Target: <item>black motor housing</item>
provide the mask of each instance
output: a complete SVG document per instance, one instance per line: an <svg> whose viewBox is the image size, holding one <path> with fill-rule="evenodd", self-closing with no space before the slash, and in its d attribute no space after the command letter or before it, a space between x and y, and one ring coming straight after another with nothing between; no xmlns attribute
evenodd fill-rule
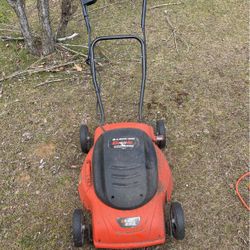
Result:
<svg viewBox="0 0 250 250"><path fill-rule="evenodd" d="M153 198L157 190L158 182L157 158L154 145L150 137L145 132L138 129L127 128L108 131L101 135L94 146L93 161L93 169L94 185L97 196L106 204L114 208L125 210L134 209L143 205Z"/></svg>

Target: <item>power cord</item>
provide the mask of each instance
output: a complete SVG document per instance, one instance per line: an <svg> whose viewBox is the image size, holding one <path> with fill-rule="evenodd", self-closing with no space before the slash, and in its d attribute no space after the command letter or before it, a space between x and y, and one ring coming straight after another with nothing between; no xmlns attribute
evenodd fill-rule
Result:
<svg viewBox="0 0 250 250"><path fill-rule="evenodd" d="M239 186L242 180L246 178L248 176L250 176L250 172L246 172L246 173L240 176L236 183L236 193L241 202L245 208L249 211L250 211L250 207L246 202L242 196L239 190ZM248 186L248 191L250 191L250 183Z"/></svg>

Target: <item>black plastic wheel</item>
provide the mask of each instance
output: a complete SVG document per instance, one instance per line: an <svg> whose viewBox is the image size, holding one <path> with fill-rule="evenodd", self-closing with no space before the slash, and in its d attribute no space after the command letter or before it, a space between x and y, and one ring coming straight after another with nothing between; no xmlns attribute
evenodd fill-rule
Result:
<svg viewBox="0 0 250 250"><path fill-rule="evenodd" d="M165 223L166 235L170 237L172 237L171 225L170 212L170 203L166 203L165 206Z"/></svg>
<svg viewBox="0 0 250 250"><path fill-rule="evenodd" d="M88 241L91 245L93 242L93 237L92 226L90 223L87 227L87 228L86 232Z"/></svg>
<svg viewBox="0 0 250 250"><path fill-rule="evenodd" d="M160 149L162 149L166 147L166 130L165 125L163 120L160 120L156 122L156 135L162 138L160 139L162 140L157 140L157 144Z"/></svg>
<svg viewBox="0 0 250 250"><path fill-rule="evenodd" d="M171 202L170 212L170 216L171 230L172 234L176 240L183 240L185 236L185 224L184 213L181 204L178 202L173 202L172 204Z"/></svg>
<svg viewBox="0 0 250 250"><path fill-rule="evenodd" d="M73 232L73 238L74 246L77 247L82 247L84 243L83 225L83 213L82 209L75 209L75 210L73 214L72 224Z"/></svg>
<svg viewBox="0 0 250 250"><path fill-rule="evenodd" d="M81 125L80 130L80 142L81 148L83 153L88 153L92 146L92 141L91 136L89 132L89 130L87 126L88 125Z"/></svg>

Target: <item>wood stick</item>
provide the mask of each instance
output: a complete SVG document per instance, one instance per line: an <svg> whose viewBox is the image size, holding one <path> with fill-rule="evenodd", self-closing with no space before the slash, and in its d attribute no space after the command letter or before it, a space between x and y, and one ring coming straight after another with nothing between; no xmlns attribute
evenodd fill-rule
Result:
<svg viewBox="0 0 250 250"><path fill-rule="evenodd" d="M0 26L1 24L1 28L2 26L7 27L13 30L16 29L18 29L18 25L15 26L15 25L5 23L1 23Z"/></svg>
<svg viewBox="0 0 250 250"><path fill-rule="evenodd" d="M57 45L65 50L77 55L87 58L88 56L87 55L77 51L71 49L67 47L60 43L60 44Z"/></svg>
<svg viewBox="0 0 250 250"><path fill-rule="evenodd" d="M0 39L3 41L24 41L24 38L23 37L19 37L5 36L0 36Z"/></svg>
<svg viewBox="0 0 250 250"><path fill-rule="evenodd" d="M63 43L62 45L69 47L75 47L84 48L88 49L88 46L81 45L73 44L67 44ZM61 44L60 42L59 45Z"/></svg>
<svg viewBox="0 0 250 250"><path fill-rule="evenodd" d="M41 57L30 65L24 70L22 71L24 72L30 69L35 65L40 62L48 56L44 56L46 57ZM8 77L3 77L5 78L0 79L0 98L2 97L3 93L3 81Z"/></svg>
<svg viewBox="0 0 250 250"><path fill-rule="evenodd" d="M151 7L150 10L160 8L169 6L174 5L180 5L185 3L181 2L177 2L175 3L171 3L156 5Z"/></svg>
<svg viewBox="0 0 250 250"><path fill-rule="evenodd" d="M16 29L4 28L0 28L0 31L5 31L14 32L12 31L20 32L20 31Z"/></svg>
<svg viewBox="0 0 250 250"><path fill-rule="evenodd" d="M189 51L189 45L184 38L183 35L178 34L177 30L176 29L173 25L168 15L168 11L166 10L165 9L164 13L166 17L166 20L172 32L172 35L169 35L171 36L167 39L167 43L169 41L171 37L173 37L174 41L175 48L177 52L178 53L179 53L178 42L176 41L182 42L186 47L188 53Z"/></svg>
<svg viewBox="0 0 250 250"><path fill-rule="evenodd" d="M168 13L167 11L164 11L165 17L166 15L166 20L172 32L174 40L175 48L177 52L178 54L179 52L177 42L177 38L176 29L173 25L169 18Z"/></svg>
<svg viewBox="0 0 250 250"><path fill-rule="evenodd" d="M58 46L63 48L63 49L72 53L76 55L81 56L87 58L89 57L87 55L77 51L71 49L67 47L62 44L57 44ZM102 67L103 66L100 62L96 62L96 64Z"/></svg>
<svg viewBox="0 0 250 250"><path fill-rule="evenodd" d="M4 41L24 41L24 37L20 37L6 36L0 36L0 39ZM60 38L57 39L57 42L62 42L67 40L71 40L80 35L77 33L73 33L72 35Z"/></svg>
<svg viewBox="0 0 250 250"><path fill-rule="evenodd" d="M56 65L51 66L44 68L29 69L29 68L25 70L15 72L6 77L0 79L0 83L9 79L11 79L18 76L23 75L29 74L30 75L37 73L44 72L52 72L61 67L63 67L71 65L76 63L76 59L75 61L72 61ZM1 84L0 86L1 88Z"/></svg>
<svg viewBox="0 0 250 250"><path fill-rule="evenodd" d="M48 80L44 82L40 83L33 88L35 88L46 85L52 83L64 81L69 79L70 78L67 78L63 79L56 79Z"/></svg>
<svg viewBox="0 0 250 250"><path fill-rule="evenodd" d="M73 33L72 35L60 38L57 38L57 42L62 42L67 40L71 40L80 35L78 34L80 33Z"/></svg>

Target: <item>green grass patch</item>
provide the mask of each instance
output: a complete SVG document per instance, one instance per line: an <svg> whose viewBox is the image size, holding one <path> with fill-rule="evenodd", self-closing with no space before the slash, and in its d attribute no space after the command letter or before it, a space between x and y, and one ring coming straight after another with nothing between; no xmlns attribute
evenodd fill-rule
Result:
<svg viewBox="0 0 250 250"><path fill-rule="evenodd" d="M30 247L34 244L33 239L31 235L26 235L24 236L23 236L19 242L19 245L20 243L22 249L25 249Z"/></svg>
<svg viewBox="0 0 250 250"><path fill-rule="evenodd" d="M2 0L1 2L0 15L0 24L3 23L8 23L13 15L14 14L10 6L7 2L6 0Z"/></svg>

